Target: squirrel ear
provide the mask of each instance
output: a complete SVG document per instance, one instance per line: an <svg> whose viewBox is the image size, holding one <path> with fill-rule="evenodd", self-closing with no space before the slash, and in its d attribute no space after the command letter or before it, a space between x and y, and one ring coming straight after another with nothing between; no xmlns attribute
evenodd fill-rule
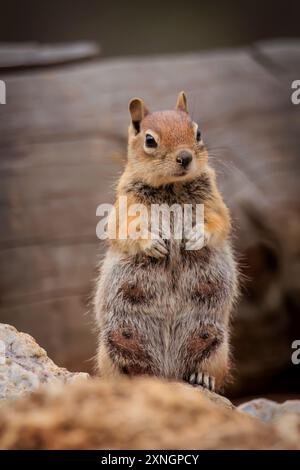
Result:
<svg viewBox="0 0 300 470"><path fill-rule="evenodd" d="M182 90L178 95L176 105L176 110L184 111L184 112L188 113L187 105L187 101L186 94Z"/></svg>
<svg viewBox="0 0 300 470"><path fill-rule="evenodd" d="M142 99L136 98L135 98L130 101L129 106L129 111L131 115L132 124L137 133L140 131L140 123L142 120L149 112Z"/></svg>

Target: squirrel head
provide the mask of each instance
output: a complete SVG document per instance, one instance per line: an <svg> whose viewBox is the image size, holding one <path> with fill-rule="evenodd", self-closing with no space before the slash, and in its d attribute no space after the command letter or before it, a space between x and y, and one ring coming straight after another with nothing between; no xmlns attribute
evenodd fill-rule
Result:
<svg viewBox="0 0 300 470"><path fill-rule="evenodd" d="M138 98L132 99L129 105L131 120L128 135L128 163L130 170L137 179L141 179L151 185L155 186L194 179L202 173L206 166L208 156L198 126L191 118L188 112L186 95L182 91L178 96L175 109L171 110L150 113L142 100Z"/></svg>

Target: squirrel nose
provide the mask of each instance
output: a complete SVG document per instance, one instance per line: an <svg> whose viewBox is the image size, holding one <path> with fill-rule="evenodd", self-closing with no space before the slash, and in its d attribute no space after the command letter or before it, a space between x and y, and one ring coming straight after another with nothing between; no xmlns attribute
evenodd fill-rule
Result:
<svg viewBox="0 0 300 470"><path fill-rule="evenodd" d="M176 160L183 168L187 168L191 161L192 161L192 157L193 158L191 153L187 151L181 151L177 156Z"/></svg>

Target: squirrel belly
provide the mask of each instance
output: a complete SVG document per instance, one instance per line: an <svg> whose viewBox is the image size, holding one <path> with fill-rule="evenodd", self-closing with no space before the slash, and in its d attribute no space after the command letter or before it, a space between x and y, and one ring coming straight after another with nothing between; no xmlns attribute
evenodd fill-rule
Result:
<svg viewBox="0 0 300 470"><path fill-rule="evenodd" d="M157 260L146 256L126 256L109 249L103 263L95 299L95 305L99 330L99 350L98 363L99 371L102 376L123 373L131 375L144 374L155 375L171 379L184 380L199 369L215 377L217 391L221 388L228 373L229 349L228 325L231 308L236 295L236 267L229 244L221 250L205 248L196 253L181 250L176 260L169 261L169 257Z"/></svg>
<svg viewBox="0 0 300 470"><path fill-rule="evenodd" d="M229 376L230 349L229 344L230 315L238 290L237 269L229 238L231 224L229 212L218 190L214 171L208 164L208 155L198 126L188 115L185 93L179 93L175 110L150 113L141 99L133 99L130 104L131 122L128 135L128 162L118 185L115 209L120 208L122 196L126 196L131 204L139 204L146 208L148 214L153 205L178 205L183 209L187 203L192 206L192 212L198 204L204 205L204 245L198 246L198 230L183 230L185 240L174 237L145 240L132 238L127 230L131 217L129 212L116 219L117 233L125 233L125 237L111 237L110 245L100 269L94 301L97 326L99 330L98 368L100 376L136 375L147 374L178 380L185 380L194 385L201 385L213 390L221 390Z"/></svg>

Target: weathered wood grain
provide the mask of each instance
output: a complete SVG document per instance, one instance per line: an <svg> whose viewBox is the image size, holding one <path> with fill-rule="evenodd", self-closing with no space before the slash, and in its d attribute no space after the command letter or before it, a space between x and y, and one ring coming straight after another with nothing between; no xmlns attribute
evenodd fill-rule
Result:
<svg viewBox="0 0 300 470"><path fill-rule="evenodd" d="M14 71L26 68L52 66L66 64L72 62L81 61L98 57L100 53L100 47L95 43L89 42L82 42L67 44L54 44L56 45L33 43L6 43L8 44L2 43L0 46L0 72Z"/></svg>
<svg viewBox="0 0 300 470"><path fill-rule="evenodd" d="M296 74L294 79L298 79L299 75L300 59L299 45L299 41L291 40L286 40L284 41L280 40L264 41L258 42L254 47L261 52L266 61L265 64L267 68L269 59L269 67L271 71L273 63L274 67L272 73L275 75L282 73L282 75L289 74Z"/></svg>
<svg viewBox="0 0 300 470"><path fill-rule="evenodd" d="M98 254L95 240L89 243L79 240L76 244L76 240L71 243L52 243L21 246L16 248L2 249L0 253L1 305L6 305L26 303L30 303L32 296L35 300L42 299L47 295L48 299L58 291L71 289L74 292L84 286L90 285L93 277Z"/></svg>
<svg viewBox="0 0 300 470"><path fill-rule="evenodd" d="M201 123L212 123L216 125L245 118L249 114L255 114L264 109L277 110L283 98L277 93L278 85L247 52L242 50L199 55L195 54L180 56L109 60L84 66L74 66L54 71L27 74L24 82L21 76L7 79L8 97L9 104L4 114L0 108L0 125L3 132L2 144L9 143L18 131L19 141L50 138L54 135L65 139L89 132L97 132L103 136L123 139L128 121L127 105L131 96L143 96L153 109L173 107L177 91L184 87L190 96L190 110ZM38 109L27 118L29 108L38 101Z"/></svg>

